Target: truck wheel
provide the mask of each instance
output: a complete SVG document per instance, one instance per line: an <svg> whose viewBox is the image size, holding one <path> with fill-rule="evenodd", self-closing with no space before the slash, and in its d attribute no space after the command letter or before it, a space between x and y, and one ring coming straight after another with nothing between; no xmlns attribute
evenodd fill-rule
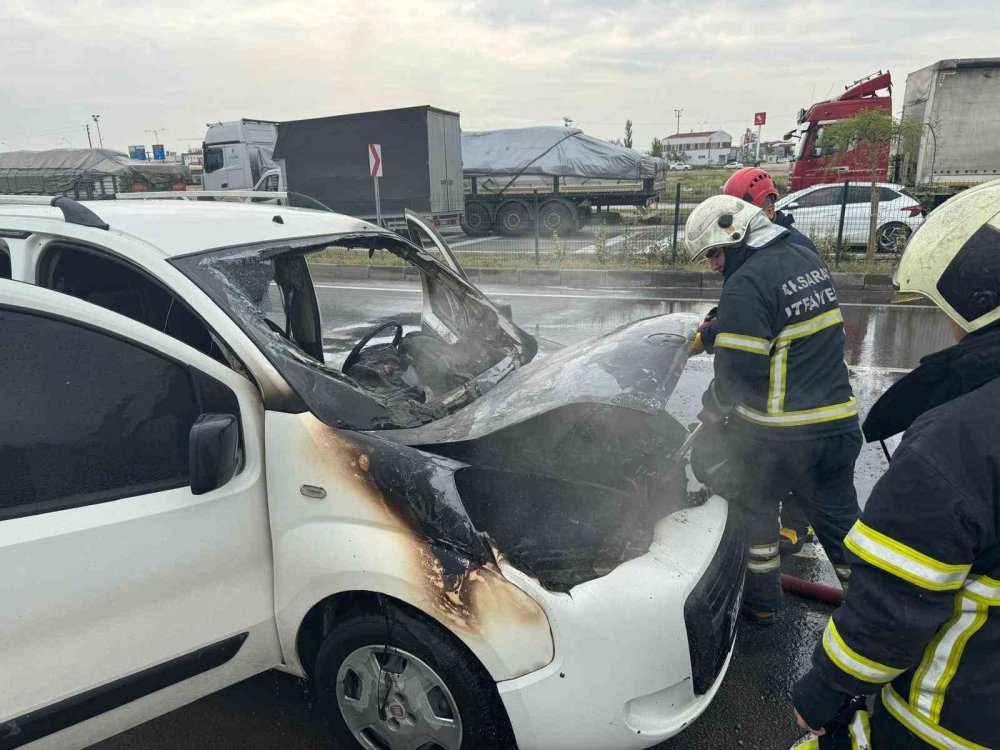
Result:
<svg viewBox="0 0 1000 750"><path fill-rule="evenodd" d="M495 684L480 663L446 630L391 604L386 613L360 612L338 622L326 637L317 656L315 676L318 697L324 713L329 717L336 747L341 750L512 750L517 746Z"/></svg>
<svg viewBox="0 0 1000 750"><path fill-rule="evenodd" d="M540 231L548 236L555 232L561 237L565 237L576 230L576 224L571 206L561 201L550 201L542 205L539 212Z"/></svg>
<svg viewBox="0 0 1000 750"><path fill-rule="evenodd" d="M464 217L461 221L461 228L466 235L473 236L485 236L491 232L492 218L489 210L487 206L481 203L468 203L465 207L465 212Z"/></svg>
<svg viewBox="0 0 1000 750"><path fill-rule="evenodd" d="M530 226L530 217L527 209L523 204L515 202L511 202L503 205L498 212L497 223L500 233L506 236L515 236L523 234L527 232Z"/></svg>
<svg viewBox="0 0 1000 750"><path fill-rule="evenodd" d="M877 229L877 239L878 251L884 253L901 253L912 232L908 225L898 222L891 222Z"/></svg>

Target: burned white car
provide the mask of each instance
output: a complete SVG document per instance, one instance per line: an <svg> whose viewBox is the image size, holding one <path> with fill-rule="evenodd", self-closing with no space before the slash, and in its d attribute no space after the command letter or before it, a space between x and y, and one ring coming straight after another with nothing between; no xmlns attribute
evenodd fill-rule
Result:
<svg viewBox="0 0 1000 750"><path fill-rule="evenodd" d="M15 283L0 281L4 392L16 406L0 419L0 569L21 571L0 579L0 661L11 678L0 685L0 747L82 747L271 667L312 679L341 748L426 750L644 748L678 733L704 710L719 687L731 653L742 582L743 546L723 499L692 489L677 453L688 433L665 408L687 360L695 321L684 315L639 320L589 343L540 355L538 343L469 281L440 236L414 216L410 239L345 216L279 206L148 200L100 204L92 210L62 198L49 208L10 201L0 208L0 235ZM315 257L329 251L395 255L423 292L420 312L366 322L324 319Z"/></svg>

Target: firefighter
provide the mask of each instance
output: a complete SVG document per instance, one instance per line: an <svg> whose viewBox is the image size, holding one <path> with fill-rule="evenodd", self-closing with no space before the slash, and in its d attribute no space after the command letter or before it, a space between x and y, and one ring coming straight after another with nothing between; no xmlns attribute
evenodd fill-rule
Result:
<svg viewBox="0 0 1000 750"><path fill-rule="evenodd" d="M723 186L721 192L741 199L761 208L769 220L789 230L788 238L795 244L805 247L819 254L818 249L809 237L794 227L794 216L777 210L778 191L769 173L758 167L747 167L736 171ZM799 551L811 534L802 504L792 494L782 499L781 508L780 550L783 555ZM713 331L706 332L702 330L702 341L707 343L707 350L714 342ZM711 310L702 327L714 329Z"/></svg>
<svg viewBox="0 0 1000 750"><path fill-rule="evenodd" d="M873 407L863 424L866 440L881 440L905 430L887 471L874 488L861 517L846 539L855 575L845 601L831 619L814 653L812 669L795 685L792 696L800 725L820 731L851 696L877 693L876 709L870 721L862 713L851 722L860 730L870 727L869 746L874 750L1000 747L1000 444L1000 238L1000 181L964 191L935 210L909 241L895 275L899 291L927 298L950 317L958 344L923 359L919 367L894 384ZM829 731L818 740L805 740L801 747L834 747L838 738Z"/></svg>
<svg viewBox="0 0 1000 750"><path fill-rule="evenodd" d="M778 198L778 191L769 173L758 167L745 167L734 172L723 186L721 192L741 199L762 209L769 220L789 230L789 239L794 243L807 248L819 254L818 249L809 237L794 227L794 217L776 209L776 202Z"/></svg>
<svg viewBox="0 0 1000 750"><path fill-rule="evenodd" d="M725 465L739 476L738 488L729 494L744 512L750 547L744 611L758 624L773 623L781 603L778 504L792 490L804 503L813 528L843 582L850 574L842 541L859 515L852 476L861 444L856 405L845 364L843 320L830 274L818 255L790 241L788 229L771 223L761 209L727 194L709 198L694 209L686 224L686 241L694 258L706 254L713 269L725 276L719 303L719 326L715 341L714 381L703 397L702 422L709 426L708 433L726 445ZM691 457L693 466L712 466L712 459ZM722 492L711 473L700 479Z"/></svg>

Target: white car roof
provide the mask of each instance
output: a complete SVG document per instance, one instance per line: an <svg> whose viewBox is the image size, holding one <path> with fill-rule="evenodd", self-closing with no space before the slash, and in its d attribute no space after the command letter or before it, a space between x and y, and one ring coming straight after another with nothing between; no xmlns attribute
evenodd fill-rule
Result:
<svg viewBox="0 0 1000 750"><path fill-rule="evenodd" d="M150 199L123 201L90 201L82 203L109 225L111 231L118 231L137 237L160 249L166 256L171 257L220 247L269 242L319 235L328 235L358 232L393 234L370 223L340 214L274 205L207 201ZM22 217L51 219L55 223L65 225L62 212L56 207L4 203L0 208L0 229L6 217ZM274 222L274 216L280 216L283 223Z"/></svg>

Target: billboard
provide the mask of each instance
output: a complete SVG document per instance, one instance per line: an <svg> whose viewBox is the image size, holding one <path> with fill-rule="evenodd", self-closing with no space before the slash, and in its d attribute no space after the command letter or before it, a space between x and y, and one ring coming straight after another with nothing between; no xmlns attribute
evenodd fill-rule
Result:
<svg viewBox="0 0 1000 750"><path fill-rule="evenodd" d="M146 160L146 151L144 145L129 145L129 158L137 160Z"/></svg>
<svg viewBox="0 0 1000 750"><path fill-rule="evenodd" d="M165 148L163 144L152 144L152 150L153 160L160 161L165 161Z"/></svg>

